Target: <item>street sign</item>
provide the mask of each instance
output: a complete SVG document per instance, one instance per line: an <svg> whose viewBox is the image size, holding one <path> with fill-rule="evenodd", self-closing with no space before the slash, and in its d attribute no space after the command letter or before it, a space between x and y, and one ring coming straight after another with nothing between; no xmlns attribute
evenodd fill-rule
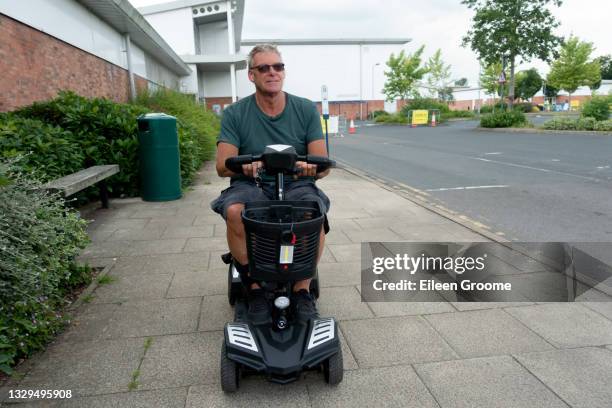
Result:
<svg viewBox="0 0 612 408"><path fill-rule="evenodd" d="M327 87L328 86L324 85L321 87L322 103L322 114L324 118L325 119L329 119L329 111L328 92Z"/></svg>
<svg viewBox="0 0 612 408"><path fill-rule="evenodd" d="M506 80L505 73L502 71L499 77L498 82L498 83L502 84L506 82Z"/></svg>
<svg viewBox="0 0 612 408"><path fill-rule="evenodd" d="M425 126L428 122L428 110L413 110L412 113L412 125L415 126L421 124L425 124Z"/></svg>

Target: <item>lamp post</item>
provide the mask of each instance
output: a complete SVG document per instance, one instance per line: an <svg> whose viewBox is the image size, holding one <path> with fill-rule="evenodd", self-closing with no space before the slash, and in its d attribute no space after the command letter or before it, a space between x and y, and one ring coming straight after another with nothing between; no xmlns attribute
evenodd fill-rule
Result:
<svg viewBox="0 0 612 408"><path fill-rule="evenodd" d="M371 84L372 90L371 100L374 101L375 88L374 85L374 69L375 67L380 65L380 63L378 62L372 65L372 74L371 78L372 82Z"/></svg>

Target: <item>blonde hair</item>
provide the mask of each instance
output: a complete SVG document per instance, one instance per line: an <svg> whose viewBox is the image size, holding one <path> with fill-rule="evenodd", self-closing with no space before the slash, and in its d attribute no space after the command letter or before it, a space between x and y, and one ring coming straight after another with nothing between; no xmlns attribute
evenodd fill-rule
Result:
<svg viewBox="0 0 612 408"><path fill-rule="evenodd" d="M264 43L266 44L258 44L249 52L248 57L248 69L252 69L254 61L254 56L259 53L263 53L270 52L276 53L281 58L281 54L278 49L276 45L272 44Z"/></svg>

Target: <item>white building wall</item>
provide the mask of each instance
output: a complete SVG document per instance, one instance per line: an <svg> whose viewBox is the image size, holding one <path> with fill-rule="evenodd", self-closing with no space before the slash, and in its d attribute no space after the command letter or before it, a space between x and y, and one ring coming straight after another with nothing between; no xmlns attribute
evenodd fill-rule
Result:
<svg viewBox="0 0 612 408"><path fill-rule="evenodd" d="M194 27L191 8L183 8L174 10L151 14L144 16L147 21L160 35L174 51L177 55L195 55L195 46Z"/></svg>
<svg viewBox="0 0 612 408"><path fill-rule="evenodd" d="M199 47L200 51L199 54L229 54L228 31L228 26L226 21L219 21L198 25L199 41Z"/></svg>
<svg viewBox="0 0 612 408"><path fill-rule="evenodd" d="M384 74L386 63L392 53L398 54L405 46L399 45L341 45L280 45L279 49L287 68L284 88L287 92L316 101L321 101L321 85L327 85L330 101L384 100L382 91L386 78ZM246 69L237 72L238 81L238 96L242 98L254 92L254 87L248 79ZM247 55L253 46L242 46L240 52Z"/></svg>
<svg viewBox="0 0 612 408"><path fill-rule="evenodd" d="M200 71L198 75L199 85L199 96L204 98L209 97L226 97L231 96L230 70L226 72L204 72Z"/></svg>

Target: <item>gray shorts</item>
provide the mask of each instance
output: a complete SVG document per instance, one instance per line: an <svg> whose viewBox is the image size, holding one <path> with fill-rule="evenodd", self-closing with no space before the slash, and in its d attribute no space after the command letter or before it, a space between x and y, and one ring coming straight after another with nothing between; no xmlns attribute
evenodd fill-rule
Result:
<svg viewBox="0 0 612 408"><path fill-rule="evenodd" d="M244 180L241 179L232 181L230 187L222 191L219 197L211 202L211 209L226 219L227 209L230 205L238 203L243 203L254 201L264 201L273 199L275 192L273 183L263 183L263 188L259 188L253 180ZM297 201L318 201L322 212L326 214L330 207L330 201L323 191L319 189L313 181L307 180L288 181L285 185L285 199Z"/></svg>

